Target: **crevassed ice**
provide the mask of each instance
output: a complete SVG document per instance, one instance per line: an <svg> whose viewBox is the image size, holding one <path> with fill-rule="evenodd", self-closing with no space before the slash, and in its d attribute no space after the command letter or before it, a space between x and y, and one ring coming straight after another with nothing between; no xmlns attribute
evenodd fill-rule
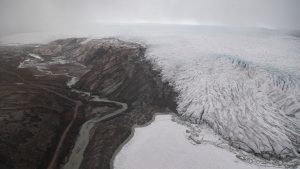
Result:
<svg viewBox="0 0 300 169"><path fill-rule="evenodd" d="M195 36L184 41L176 41L168 43L163 41L159 42L161 45L150 48L148 56L162 72L163 78L172 83L174 87L179 94L178 101L178 112L185 118L196 123L206 122L218 133L228 140L235 146L249 152L257 153L266 156L272 155L279 158L294 157L299 157L300 145L300 45L299 39L283 35L273 35L264 36L252 34L251 36L243 35L233 36L218 34L219 37L212 35L209 36L205 35Z"/></svg>

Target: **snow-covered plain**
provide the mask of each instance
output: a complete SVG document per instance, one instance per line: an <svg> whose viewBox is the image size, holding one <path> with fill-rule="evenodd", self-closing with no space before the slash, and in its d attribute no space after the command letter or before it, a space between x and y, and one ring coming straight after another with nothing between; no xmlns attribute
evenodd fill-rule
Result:
<svg viewBox="0 0 300 169"><path fill-rule="evenodd" d="M240 155L239 152L232 149L221 148L223 145L221 139L205 126L198 128L196 132L191 128L173 121L171 115L157 115L154 121L148 126L135 128L134 135L122 148L115 158L113 164L115 169L260 169L283 168L283 166L279 166L262 160L260 161L256 161L252 158L245 155ZM194 140L200 140L199 144L195 144Z"/></svg>
<svg viewBox="0 0 300 169"><path fill-rule="evenodd" d="M300 38L281 32L263 29L238 29L218 27L180 26L169 25L165 26L152 26L148 25L140 26L135 25L129 26L111 26L107 25L65 34L63 33L57 34L53 33L41 34L25 34L1 37L0 42L4 44L29 43L45 42L59 38L78 36L87 36L91 38L114 37L144 43L147 47L147 58L152 61L157 69L161 70L163 79L171 84L179 94L178 101L178 113L185 119L198 124L205 123L235 147L269 158L270 156L282 158L291 157L299 157L300 143Z"/></svg>

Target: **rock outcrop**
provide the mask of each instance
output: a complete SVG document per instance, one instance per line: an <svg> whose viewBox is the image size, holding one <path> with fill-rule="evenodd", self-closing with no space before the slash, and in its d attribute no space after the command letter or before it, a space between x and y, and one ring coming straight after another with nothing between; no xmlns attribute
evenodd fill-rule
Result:
<svg viewBox="0 0 300 169"><path fill-rule="evenodd" d="M59 152L58 161L54 166L60 168L67 160L76 139L80 124L94 116L92 112L94 105L105 114L115 109L112 105L90 103L89 97L82 97L71 92L65 83L72 77L79 80L72 88L82 91L86 91L109 99L127 103L129 107L126 112L97 124L90 134L90 141L84 154L84 158L80 168L91 168L106 169L110 167L110 161L118 146L129 137L134 124L142 125L151 120L154 113L160 112L169 109L176 111L176 95L167 82L162 82L159 72L154 71L151 64L143 58L147 48L136 43L126 42L115 39L106 39L90 40L83 38L71 38L51 42L45 45L16 47L8 51L8 47L3 47L1 63L10 62L2 66L0 91L8 91L1 94L0 108L1 112L1 125L0 146L1 168L46 168L53 155L55 149L62 133L71 120L75 104L48 91L56 91L71 98L79 99L84 103L80 108L80 113L63 144L63 148ZM37 58L28 58L30 53L35 54ZM4 111L10 104L13 109ZM5 59L5 55L12 56ZM20 149L22 153L15 153ZM17 126L18 130L12 131ZM20 79L19 76L25 80Z"/></svg>
<svg viewBox="0 0 300 169"><path fill-rule="evenodd" d="M67 95L69 92L65 85L66 78L61 76L53 76L35 77L29 69L16 69L20 62L24 60L26 53L22 47L1 47L0 50L0 121L0 169L21 169L44 168L53 151L64 128L71 118L73 103L62 98L51 91L54 90Z"/></svg>
<svg viewBox="0 0 300 169"><path fill-rule="evenodd" d="M105 122L98 124L86 152L85 158L82 164L81 168L109 168L109 162L116 148L130 135L132 126L136 124L142 125L151 120L154 113L161 111L167 107L176 112L176 106L175 99L176 95L167 83L163 83L158 72L153 71L152 66L149 62L144 59L145 49L142 45L131 43L130 44L117 40L113 40L111 41L103 41L104 43L96 50L94 54L88 55L84 59L87 65L92 64L93 66L90 72L86 73L79 81L76 85L76 88L87 90L110 98L116 100L128 103L130 108L126 114ZM100 43L96 41L91 41L86 44ZM88 61L93 59L92 63Z"/></svg>
<svg viewBox="0 0 300 169"><path fill-rule="evenodd" d="M145 47L135 43L130 43L115 39L108 39L92 40L88 41L83 39L70 39L65 41L58 41L52 42L52 45L57 43L59 47L56 46L54 54L60 53L60 49L70 49L63 54L66 55L90 68L90 70L81 77L74 87L81 90L90 92L114 100L127 103L130 109L122 115L107 121L97 124L86 151L84 157L81 168L109 168L110 162L114 152L121 143L130 135L132 126L136 124L140 125L144 124L152 119L153 114L169 108L176 112L176 103L175 101L176 95L170 87L167 82L162 82L159 72L154 71L151 64L144 59ZM80 46L77 45L80 40Z"/></svg>

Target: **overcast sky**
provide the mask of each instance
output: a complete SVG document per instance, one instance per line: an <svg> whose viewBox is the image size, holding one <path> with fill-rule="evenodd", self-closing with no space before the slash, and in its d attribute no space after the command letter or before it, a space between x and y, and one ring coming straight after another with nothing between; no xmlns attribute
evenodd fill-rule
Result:
<svg viewBox="0 0 300 169"><path fill-rule="evenodd" d="M0 0L0 31L18 31L23 30L28 31L36 29L36 30L69 25L73 25L90 22L107 22L134 23L138 22L149 23L164 23L218 25L256 27L265 27L283 29L300 29L300 0Z"/></svg>

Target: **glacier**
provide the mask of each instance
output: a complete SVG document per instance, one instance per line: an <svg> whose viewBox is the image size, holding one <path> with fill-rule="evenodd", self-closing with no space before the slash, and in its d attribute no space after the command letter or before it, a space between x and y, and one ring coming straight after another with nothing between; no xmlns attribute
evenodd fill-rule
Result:
<svg viewBox="0 0 300 169"><path fill-rule="evenodd" d="M185 119L194 123L206 123L211 127L233 146L266 158L290 159L299 156L300 148L300 40L288 35L259 32L254 33L250 35L244 32L234 33L230 32L224 33L218 32L214 34L207 33L196 36L190 36L175 43L159 41L162 45L153 47L148 53L148 57L162 73L164 80L169 81L178 93L178 113Z"/></svg>

